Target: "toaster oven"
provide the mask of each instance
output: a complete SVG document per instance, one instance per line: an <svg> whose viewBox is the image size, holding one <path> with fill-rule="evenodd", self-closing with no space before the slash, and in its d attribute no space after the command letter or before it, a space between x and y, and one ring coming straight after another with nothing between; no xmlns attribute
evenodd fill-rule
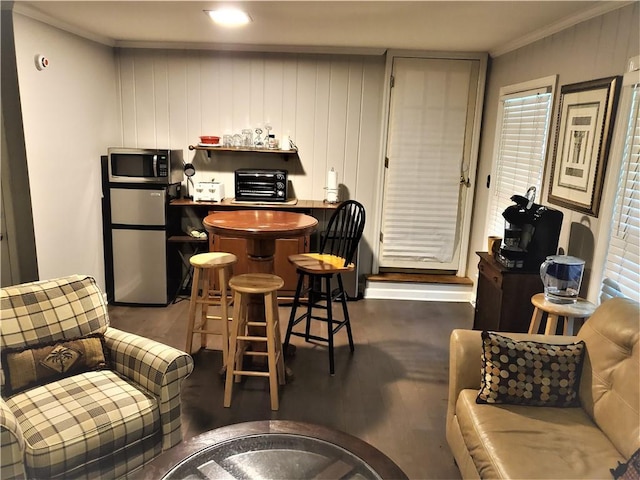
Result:
<svg viewBox="0 0 640 480"><path fill-rule="evenodd" d="M283 202L287 201L288 195L288 174L287 170L272 169L239 169L235 171L235 201L254 201Z"/></svg>

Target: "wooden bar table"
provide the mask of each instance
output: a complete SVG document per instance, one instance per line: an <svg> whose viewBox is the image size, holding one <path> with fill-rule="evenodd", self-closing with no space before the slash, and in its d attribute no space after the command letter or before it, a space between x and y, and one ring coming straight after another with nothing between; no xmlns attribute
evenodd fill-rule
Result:
<svg viewBox="0 0 640 480"><path fill-rule="evenodd" d="M247 238L247 246L248 268L249 273L274 273L274 259L276 244L276 239L298 237L312 233L315 229L318 223L317 219L308 215L294 212L258 209L254 210L217 211L208 215L203 221L203 225L209 233L224 236ZM248 308L249 317L261 323L265 321L264 301L262 295L252 295ZM292 376L289 370L287 376Z"/></svg>
<svg viewBox="0 0 640 480"><path fill-rule="evenodd" d="M273 263L276 245L276 239L298 237L309 234L314 231L318 223L317 219L311 216L294 212L256 209L254 210L217 211L208 215L202 222L207 232L223 236L247 238L247 254L249 262L249 273L274 273L274 267Z"/></svg>

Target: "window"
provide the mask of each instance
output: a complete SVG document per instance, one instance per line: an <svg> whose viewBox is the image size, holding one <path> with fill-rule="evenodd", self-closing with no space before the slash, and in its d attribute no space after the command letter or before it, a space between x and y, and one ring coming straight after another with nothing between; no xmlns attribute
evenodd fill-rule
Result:
<svg viewBox="0 0 640 480"><path fill-rule="evenodd" d="M621 154L619 150L615 153L623 158L618 177L611 224L609 242L604 271L601 294L601 301L616 296L624 296L640 302L640 132L640 85L638 81L638 72L625 77L619 120L622 124L623 134ZM635 78L635 84L629 84L628 78Z"/></svg>
<svg viewBox="0 0 640 480"><path fill-rule="evenodd" d="M496 160L492 177L492 193L490 197L487 222L489 235L502 235L504 231L504 220L501 213L513 203L510 199L513 194L525 195L530 187L534 185L539 199L545 162L556 77L552 76L525 83L501 88L496 134Z"/></svg>

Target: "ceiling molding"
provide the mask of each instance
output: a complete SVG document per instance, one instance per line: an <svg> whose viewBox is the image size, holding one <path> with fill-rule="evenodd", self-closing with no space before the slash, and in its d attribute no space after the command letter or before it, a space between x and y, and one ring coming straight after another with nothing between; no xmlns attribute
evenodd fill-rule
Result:
<svg viewBox="0 0 640 480"><path fill-rule="evenodd" d="M547 37L585 21L605 14L628 5L635 3L634 1L608 1L600 3L589 9L581 13L562 20L530 34L508 43L501 47L490 51L489 54L492 58L498 57Z"/></svg>
<svg viewBox="0 0 640 480"><path fill-rule="evenodd" d="M177 42L131 41L115 40L109 37L97 34L57 19L23 2L14 2L1 0L3 10L10 9L14 12L87 39L111 47L150 49L186 49L237 52L305 53L310 54L357 55L370 55L379 56L384 54L387 48L383 47L351 47L288 45L269 45L249 44ZM498 57L571 27L582 22L634 3L634 0L626 1L613 0L601 2L587 9L580 13L564 19L487 52L492 57Z"/></svg>
<svg viewBox="0 0 640 480"><path fill-rule="evenodd" d="M110 38L93 33L54 18L28 5L21 2L13 2L13 12L41 22L67 32L110 47L115 47L116 43Z"/></svg>
<svg viewBox="0 0 640 480"><path fill-rule="evenodd" d="M114 46L121 48L144 49L168 49L223 51L236 52L291 53L345 55L382 56L386 53L386 48L360 47L340 47L324 46L266 45L223 43L167 42L123 41L117 41Z"/></svg>

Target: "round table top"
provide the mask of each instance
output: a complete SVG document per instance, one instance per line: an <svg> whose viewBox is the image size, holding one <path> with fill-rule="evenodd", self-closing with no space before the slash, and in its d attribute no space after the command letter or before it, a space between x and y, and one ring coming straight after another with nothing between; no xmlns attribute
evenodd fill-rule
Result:
<svg viewBox="0 0 640 480"><path fill-rule="evenodd" d="M245 238L272 238L272 239L302 236L313 231L319 222L314 217L300 213L284 211L266 210L234 210L230 211L219 211L209 214L203 221L205 228L215 234Z"/></svg>
<svg viewBox="0 0 640 480"><path fill-rule="evenodd" d="M552 314L565 317L586 318L591 316L596 309L596 305L582 298L578 298L575 303L568 303L562 304L552 302L546 299L544 293L538 293L531 298L532 303L535 307Z"/></svg>
<svg viewBox="0 0 640 480"><path fill-rule="evenodd" d="M278 420L239 423L218 428L185 441L159 456L133 476L138 479L163 479L167 480L188 478L191 473L196 478L285 478L289 479L322 478L399 479L407 478L400 468L389 458L373 446L354 436L328 427L302 422Z"/></svg>

